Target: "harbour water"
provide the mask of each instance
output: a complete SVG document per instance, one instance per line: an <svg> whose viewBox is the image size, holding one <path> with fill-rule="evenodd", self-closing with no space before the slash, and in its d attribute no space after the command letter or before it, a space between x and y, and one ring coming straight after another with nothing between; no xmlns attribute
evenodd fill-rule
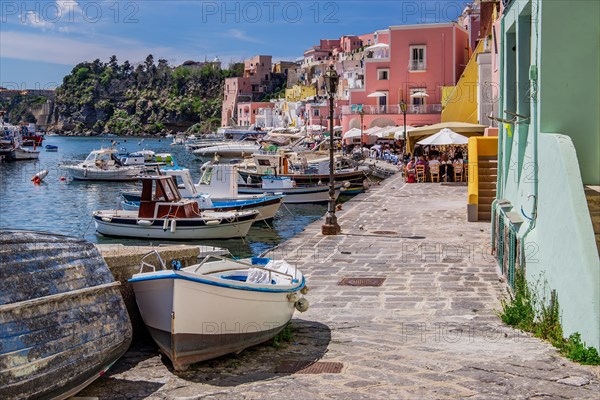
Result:
<svg viewBox="0 0 600 400"><path fill-rule="evenodd" d="M80 237L95 243L122 243L128 245L159 245L160 241L109 238L96 234L91 215L93 211L101 209L114 209L120 202L120 191L139 189L139 182L96 182L74 181L69 178L67 171L58 166L64 162L82 161L92 150L110 146L112 141L116 141L118 149L124 148L130 153L144 149L172 153L179 165L189 168L194 179L199 179L201 163L181 145L171 146L171 139L123 137L68 137L52 136L45 139L43 145L58 145L58 152L46 152L42 147L38 161L20 161L0 164L0 229L25 229L51 232ZM270 227L264 224L254 224L246 239L185 242L176 243L212 245L227 248L234 256L245 257L262 253L300 232L305 226L325 215L326 205L283 205ZM35 185L30 179L41 170L48 170L49 174L40 185ZM62 182L60 177L67 177Z"/></svg>

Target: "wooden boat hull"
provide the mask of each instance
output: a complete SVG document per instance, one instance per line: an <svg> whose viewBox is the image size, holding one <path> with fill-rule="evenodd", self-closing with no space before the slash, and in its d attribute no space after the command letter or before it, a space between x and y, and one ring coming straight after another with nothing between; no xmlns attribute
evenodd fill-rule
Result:
<svg viewBox="0 0 600 400"><path fill-rule="evenodd" d="M131 341L132 330L129 318L119 290L119 283L114 281L111 273L95 247L91 244L80 239L48 234L23 231L0 231L0 344L0 386L3 398L67 398L75 394L101 375L119 358L125 353Z"/></svg>
<svg viewBox="0 0 600 400"><path fill-rule="evenodd" d="M110 210L106 211L96 211L93 215L97 232L105 236L160 239L171 240L200 240L221 239L242 238L247 235L252 224L256 220L257 212L246 212L234 221L223 223L210 223L216 219L211 217L188 219L176 219L175 229L171 230L170 222L165 230L165 219L146 220L152 224L140 224L136 211L119 211Z"/></svg>

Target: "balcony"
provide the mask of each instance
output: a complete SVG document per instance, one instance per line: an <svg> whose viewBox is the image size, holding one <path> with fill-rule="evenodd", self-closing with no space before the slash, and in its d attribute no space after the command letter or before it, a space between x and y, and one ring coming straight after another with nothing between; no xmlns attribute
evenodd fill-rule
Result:
<svg viewBox="0 0 600 400"><path fill-rule="evenodd" d="M426 69L426 65L425 61L415 60L410 60L409 63L408 67L409 71L425 71Z"/></svg>
<svg viewBox="0 0 600 400"><path fill-rule="evenodd" d="M372 115L385 114L403 114L399 106L400 105L378 106L363 105L362 108L364 114ZM428 104L426 105L409 105L407 108L407 114L437 114L442 112L442 104ZM342 106L342 115L359 114L358 110L360 109L359 105L349 105L345 106Z"/></svg>

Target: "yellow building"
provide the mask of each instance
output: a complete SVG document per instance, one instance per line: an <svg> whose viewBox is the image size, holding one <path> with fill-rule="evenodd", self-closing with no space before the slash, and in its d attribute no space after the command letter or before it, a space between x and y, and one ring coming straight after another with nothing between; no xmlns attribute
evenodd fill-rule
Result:
<svg viewBox="0 0 600 400"><path fill-rule="evenodd" d="M305 100L309 97L316 96L317 92L315 87L311 86L298 85L294 85L291 89L286 89L285 94L286 101L290 101L293 102Z"/></svg>
<svg viewBox="0 0 600 400"><path fill-rule="evenodd" d="M477 87L479 80L477 57L484 49L484 41L482 39L471 57L456 86L442 87L442 105L441 122L463 122L475 124L482 123L488 121L478 121L478 112Z"/></svg>

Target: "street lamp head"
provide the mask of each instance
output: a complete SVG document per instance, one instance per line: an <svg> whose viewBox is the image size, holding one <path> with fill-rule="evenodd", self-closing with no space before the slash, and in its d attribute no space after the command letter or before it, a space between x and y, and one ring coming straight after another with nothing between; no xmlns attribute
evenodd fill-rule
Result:
<svg viewBox="0 0 600 400"><path fill-rule="evenodd" d="M336 94L339 81L339 76L335 70L333 65L330 65L326 71L324 75L324 79L326 87L327 92L330 97Z"/></svg>
<svg viewBox="0 0 600 400"><path fill-rule="evenodd" d="M407 103L402 100L399 105L402 113L405 114L406 114L407 108Z"/></svg>

